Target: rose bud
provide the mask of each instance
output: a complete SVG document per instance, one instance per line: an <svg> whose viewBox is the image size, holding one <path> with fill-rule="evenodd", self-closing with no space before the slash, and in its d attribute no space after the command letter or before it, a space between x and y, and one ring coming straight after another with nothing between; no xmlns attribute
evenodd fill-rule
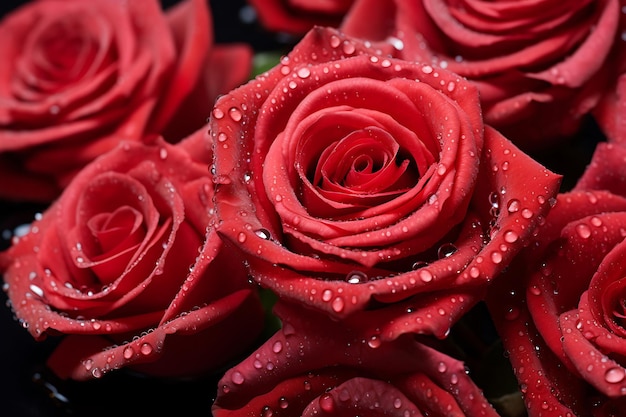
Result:
<svg viewBox="0 0 626 417"><path fill-rule="evenodd" d="M250 66L250 48L239 45L219 48L213 46L212 22L205 0L186 0L163 12L157 0L124 1L116 0L50 0L29 2L6 16L0 24L0 101L0 199L48 203L58 195L80 169L99 155L115 147L120 140L138 141L153 134L161 134L170 142L176 142L205 125L207 112L217 95L228 91L247 79Z"/></svg>
<svg viewBox="0 0 626 417"><path fill-rule="evenodd" d="M413 416L498 416L469 376L462 362L419 342L410 335L383 344L377 339L363 339L362 327L352 328L319 314L303 313L285 305L279 305L274 311L283 319L283 327L245 360L228 370L218 384L218 393L212 409L214 417L249 416L341 416L372 415Z"/></svg>
<svg viewBox="0 0 626 417"><path fill-rule="evenodd" d="M123 142L85 167L74 179L50 208L31 224L28 233L14 239L12 246L0 254L0 270L4 275L4 288L17 319L37 341L50 336L63 336L48 360L49 367L60 377L82 380L101 376L117 368L128 367L147 375L170 377L193 377L219 368L247 350L263 327L263 314L257 294L247 281L247 272L236 252L226 250L212 225L213 183L206 167L212 156L210 139L204 129L173 146L158 137L150 144Z"/></svg>
<svg viewBox="0 0 626 417"><path fill-rule="evenodd" d="M461 76L431 66L395 59L331 28L315 28L274 68L217 100L210 123L215 145L214 174L218 232L243 251L253 279L285 299L323 311L336 318L360 320L364 313L372 330L391 340L404 332L432 333L442 338L462 313L483 298L485 287L522 247L547 211L561 180L518 149L494 129L483 125L477 90Z"/></svg>
<svg viewBox="0 0 626 417"><path fill-rule="evenodd" d="M626 315L624 280L626 273L626 174L623 161L626 156L626 148L611 144L600 144L589 166L573 190L559 195L557 203L538 232L534 243L522 252L490 289L487 304L517 377L531 417L548 415L613 416L622 415L626 401L626 332L624 319Z"/></svg>
<svg viewBox="0 0 626 417"><path fill-rule="evenodd" d="M619 26L621 12L619 0L592 0L573 2L531 1L519 2L458 2L442 0L395 0L383 2L375 0L358 0L340 27L346 34L376 41L389 41L401 47L401 56L408 60L415 60L446 68L472 81L479 89L486 122L496 128L523 150L536 151L561 143L579 131L586 115L590 114L615 77L616 51L623 43Z"/></svg>

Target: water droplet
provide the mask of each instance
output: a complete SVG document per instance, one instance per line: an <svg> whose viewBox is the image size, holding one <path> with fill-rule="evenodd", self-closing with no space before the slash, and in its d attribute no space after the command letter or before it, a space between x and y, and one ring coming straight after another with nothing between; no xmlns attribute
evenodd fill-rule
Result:
<svg viewBox="0 0 626 417"><path fill-rule="evenodd" d="M446 258L452 255L458 250L456 246L454 244L450 243L446 243L439 247L438 251L438 255L439 259Z"/></svg>
<svg viewBox="0 0 626 417"><path fill-rule="evenodd" d="M514 231L508 231L504 233L504 240L508 243L513 243L517 241L519 237L517 233Z"/></svg>
<svg viewBox="0 0 626 417"><path fill-rule="evenodd" d="M153 348L150 343L145 342L147 343L143 343L140 348L140 352L144 355L148 355L152 353L153 352Z"/></svg>
<svg viewBox="0 0 626 417"><path fill-rule="evenodd" d="M339 313L342 311L343 311L345 304L343 298L339 297L337 297L333 300L332 304L332 308L335 312Z"/></svg>
<svg viewBox="0 0 626 417"><path fill-rule="evenodd" d="M285 397L281 397L279 400L279 406L281 409L285 409L287 408L289 404L286 398Z"/></svg>
<svg viewBox="0 0 626 417"><path fill-rule="evenodd" d="M618 383L622 381L626 376L624 369L619 367L615 367L607 370L605 374L605 380L610 383Z"/></svg>
<svg viewBox="0 0 626 417"><path fill-rule="evenodd" d="M134 355L134 351L132 347L130 346L126 346L123 351L123 356L125 359L129 359L133 357Z"/></svg>
<svg viewBox="0 0 626 417"><path fill-rule="evenodd" d="M348 283L355 284L363 283L368 281L368 277L367 274L361 271L352 271L346 275L346 280Z"/></svg>
<svg viewBox="0 0 626 417"><path fill-rule="evenodd" d="M245 379L242 373L238 371L234 371L231 377L232 382L237 385L240 385L244 383Z"/></svg>
<svg viewBox="0 0 626 417"><path fill-rule="evenodd" d="M330 394L326 393L319 398L319 402L320 408L324 411L328 413L332 413L335 409L335 405L333 397Z"/></svg>
<svg viewBox="0 0 626 417"><path fill-rule="evenodd" d="M167 158L168 154L168 152L166 148L161 148L159 151L159 155L160 159L165 160Z"/></svg>
<svg viewBox="0 0 626 417"><path fill-rule="evenodd" d="M524 208L521 213L523 218L528 219L532 218L533 214L531 210L527 208Z"/></svg>
<svg viewBox="0 0 626 417"><path fill-rule="evenodd" d="M246 241L247 237L247 236L244 232L240 232L238 235L238 240L240 243L244 243Z"/></svg>
<svg viewBox="0 0 626 417"><path fill-rule="evenodd" d="M303 79L304 79L308 78L311 74L309 68L305 67L301 67L297 72L297 76Z"/></svg>
<svg viewBox="0 0 626 417"><path fill-rule="evenodd" d="M441 373L443 373L447 371L447 366L444 362L440 362L438 365L437 370Z"/></svg>
<svg viewBox="0 0 626 417"><path fill-rule="evenodd" d="M493 263L497 264L501 263L503 258L501 253L497 251L493 251L491 255L491 259Z"/></svg>
<svg viewBox="0 0 626 417"><path fill-rule="evenodd" d="M282 351L283 347L282 343L281 341L277 341L273 344L272 349L272 351L275 353L279 353Z"/></svg>
<svg viewBox="0 0 626 417"><path fill-rule="evenodd" d="M266 229L262 228L255 231L255 234L262 239L266 240L270 240L271 239L271 235L269 231Z"/></svg>
<svg viewBox="0 0 626 417"><path fill-rule="evenodd" d="M343 51L346 55L350 55L354 53L356 49L355 45L351 41L345 40L343 43L343 48L342 46Z"/></svg>
<svg viewBox="0 0 626 417"><path fill-rule="evenodd" d="M239 122L242 118L243 115L242 114L240 110L236 107L232 107L229 111L229 115L232 120L236 122Z"/></svg>
<svg viewBox="0 0 626 417"><path fill-rule="evenodd" d="M379 337L375 335L369 338L368 343L367 343L369 347L374 349L380 347L381 343L381 341Z"/></svg>
<svg viewBox="0 0 626 417"><path fill-rule="evenodd" d="M518 318L520 314L520 310L515 307L512 307L508 309L504 316L506 320L512 321Z"/></svg>
<svg viewBox="0 0 626 417"><path fill-rule="evenodd" d="M224 117L224 113L221 109L217 108L214 108L212 112L212 116L216 119L218 120L223 118Z"/></svg>
<svg viewBox="0 0 626 417"><path fill-rule="evenodd" d="M33 284L32 283L29 287L30 291L40 297L43 297L44 295L44 294L43 290L39 287Z"/></svg>
<svg viewBox="0 0 626 417"><path fill-rule="evenodd" d="M415 270L425 267L429 264L428 263L424 261L417 261L412 265L412 269Z"/></svg>
<svg viewBox="0 0 626 417"><path fill-rule="evenodd" d="M333 35L330 38L330 43L331 47L336 48L341 44L341 41L337 36Z"/></svg>
<svg viewBox="0 0 626 417"><path fill-rule="evenodd" d="M428 282L432 281L433 277L432 273L430 271L423 269L419 271L419 278L424 282Z"/></svg>
<svg viewBox="0 0 626 417"><path fill-rule="evenodd" d="M591 230L588 225L584 224L578 224L576 227L576 231L577 233L581 238L586 239L590 237L591 235Z"/></svg>
<svg viewBox="0 0 626 417"><path fill-rule="evenodd" d="M519 211L520 207L520 201L516 199L511 199L507 204L507 209L509 213L513 213Z"/></svg>
<svg viewBox="0 0 626 417"><path fill-rule="evenodd" d="M422 70L425 74L429 74L433 72L433 67L432 67L428 65L424 65L422 68Z"/></svg>
<svg viewBox="0 0 626 417"><path fill-rule="evenodd" d="M394 408L398 409L402 406L402 402L400 398L396 398L395 400L394 398L393 404Z"/></svg>

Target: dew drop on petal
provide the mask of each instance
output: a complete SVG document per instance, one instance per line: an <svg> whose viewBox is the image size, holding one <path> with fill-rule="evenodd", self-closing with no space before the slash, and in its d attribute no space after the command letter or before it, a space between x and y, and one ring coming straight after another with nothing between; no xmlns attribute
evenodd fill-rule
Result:
<svg viewBox="0 0 626 417"><path fill-rule="evenodd" d="M622 368L618 367L614 367L607 370L605 374L605 380L610 383L618 383L622 381L626 377L625 370Z"/></svg>
<svg viewBox="0 0 626 417"><path fill-rule="evenodd" d="M236 107L231 107L229 111L229 115L232 120L236 122L239 122L242 118L243 117L241 111Z"/></svg>
<svg viewBox="0 0 626 417"><path fill-rule="evenodd" d="M234 371L231 377L232 382L237 385L240 385L244 383L245 379L242 373L238 371Z"/></svg>
<svg viewBox="0 0 626 417"><path fill-rule="evenodd" d="M380 347L381 343L381 341L379 337L375 335L369 338L368 343L367 343L369 347L374 349Z"/></svg>
<svg viewBox="0 0 626 417"><path fill-rule="evenodd" d="M493 251L491 255L491 259L493 263L498 264L502 261L503 258L501 253L496 251Z"/></svg>
<svg viewBox="0 0 626 417"><path fill-rule="evenodd" d="M423 269L419 271L419 278L424 282L428 282L432 281L433 277L432 273L430 271Z"/></svg>
<svg viewBox="0 0 626 417"><path fill-rule="evenodd" d="M577 233L581 238L586 239L590 237L591 235L591 230L588 225L584 224L578 224L576 227L576 231Z"/></svg>
<svg viewBox="0 0 626 417"><path fill-rule="evenodd" d="M270 240L271 236L270 232L266 229L259 229L255 231L255 234L262 239L266 240Z"/></svg>
<svg viewBox="0 0 626 417"><path fill-rule="evenodd" d="M123 357L126 359L130 359L134 355L134 351L132 347L131 346L127 346L123 351Z"/></svg>
<svg viewBox="0 0 626 417"><path fill-rule="evenodd" d="M333 397L330 394L326 393L319 398L319 402L320 408L324 411L328 413L332 413L335 409L335 405Z"/></svg>
<svg viewBox="0 0 626 417"><path fill-rule="evenodd" d="M355 284L363 283L368 281L368 277L367 274L361 271L355 271L352 271L346 275L346 280L348 283Z"/></svg>
<svg viewBox="0 0 626 417"><path fill-rule="evenodd" d="M212 112L213 117L218 120L223 118L224 117L224 113L221 109L217 108L214 108Z"/></svg>
<svg viewBox="0 0 626 417"><path fill-rule="evenodd" d="M302 68L298 69L297 74L298 77L304 79L308 78L311 74L309 68L305 67L300 67Z"/></svg>
<svg viewBox="0 0 626 417"><path fill-rule="evenodd" d="M148 355L152 353L153 349L152 345L146 342L147 343L143 343L140 348L140 352L144 355Z"/></svg>
<svg viewBox="0 0 626 417"><path fill-rule="evenodd" d="M508 243L513 243L517 241L519 237L517 233L514 231L506 231L504 235L504 240Z"/></svg>
<svg viewBox="0 0 626 417"><path fill-rule="evenodd" d="M335 312L339 313L343 311L345 304L343 298L339 297L337 297L333 300L332 304L332 308Z"/></svg>
<svg viewBox="0 0 626 417"><path fill-rule="evenodd" d="M439 259L447 258L448 257L452 255L458 250L456 246L450 242L439 247L438 251L438 255Z"/></svg>
<svg viewBox="0 0 626 417"><path fill-rule="evenodd" d="M511 199L507 204L507 209L509 213L513 213L519 211L520 207L520 201L516 199Z"/></svg>

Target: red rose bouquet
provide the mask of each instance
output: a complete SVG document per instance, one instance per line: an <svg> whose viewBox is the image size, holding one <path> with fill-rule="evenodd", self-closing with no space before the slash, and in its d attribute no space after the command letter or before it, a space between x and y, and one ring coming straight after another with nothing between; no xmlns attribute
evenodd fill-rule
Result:
<svg viewBox="0 0 626 417"><path fill-rule="evenodd" d="M626 6L621 0L491 2L430 0L410 1L204 1L38 0L4 16L0 28L0 161L3 237L0 259L7 319L0 324L2 380L10 391L2 412L22 416L24 404L53 403L54 415L111 415L165 412L222 417L339 416L620 416L626 401L624 295L626 216L624 93Z"/></svg>

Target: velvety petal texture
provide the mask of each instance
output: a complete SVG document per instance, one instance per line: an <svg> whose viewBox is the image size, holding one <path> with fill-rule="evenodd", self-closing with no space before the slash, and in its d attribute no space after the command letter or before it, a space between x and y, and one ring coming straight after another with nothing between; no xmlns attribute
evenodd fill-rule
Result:
<svg viewBox="0 0 626 417"><path fill-rule="evenodd" d="M395 0L384 2L373 0L357 0L341 27L347 34L378 41L388 41L401 46L403 59L412 59L446 68L472 81L479 89L486 122L493 126L524 150L535 151L561 141L577 132L585 115L591 112L604 94L610 92L609 85L614 78L619 50L623 48L623 28L620 24L623 3L618 0L589 0L570 2L547 0L514 1L450 0Z"/></svg>
<svg viewBox="0 0 626 417"><path fill-rule="evenodd" d="M212 409L214 417L245 416L375 416L379 415L404 416L493 416L498 415L469 377L463 363L419 342L409 335L389 343L382 343L376 338L363 338L362 328L352 328L317 314L305 315L281 304L275 312L285 320L282 329L268 340L245 360L228 370L218 384L218 393Z"/></svg>
<svg viewBox="0 0 626 417"><path fill-rule="evenodd" d="M216 207L219 219L218 231L245 252L253 279L283 297L337 317L359 319L358 313L367 315L369 326L391 340L406 332L431 333L443 338L456 318L483 297L484 288L524 244L548 209L561 179L531 159L491 127L483 126L478 94L473 85L457 75L433 66L398 60L387 53L329 28L315 28L273 69L217 100L209 122L215 145ZM434 312L435 319L423 320Z"/></svg>
<svg viewBox="0 0 626 417"><path fill-rule="evenodd" d="M196 91L210 88L205 81L212 73L226 70L220 65L210 65L209 57L213 43L212 23L206 0L184 0L164 13L158 0L123 1L119 0L45 0L29 2L6 16L0 24L0 54L3 58L0 64L0 176L4 179L0 185L0 198L50 203L80 169L99 155L115 147L120 140L143 141L162 133L170 143L177 142L205 124L206 109L202 118L179 110L184 104L186 108L211 106L214 98L248 79L237 71L231 73L241 77L235 83L219 74L214 79L226 81L218 90ZM237 59L242 70L249 69L249 52Z"/></svg>
<svg viewBox="0 0 626 417"><path fill-rule="evenodd" d="M487 300L497 327L516 373L531 416L549 415L606 416L620 415L626 402L626 329L624 325L626 291L624 285L626 274L626 248L624 240L626 233L626 173L624 169L625 147L605 143L599 145L589 166L573 190L559 195L557 203L538 232L536 239L520 256L493 286Z"/></svg>
<svg viewBox="0 0 626 417"><path fill-rule="evenodd" d="M261 24L267 29L271 31L285 33L298 36L302 36L315 25L337 27L350 8L354 0L248 0L248 2L254 9Z"/></svg>
<svg viewBox="0 0 626 417"><path fill-rule="evenodd" d="M246 349L259 333L263 323L261 307L256 293L248 284L246 271L237 252L223 250L223 243L213 228L211 212L213 193L212 181L206 167L212 157L210 137L203 128L175 146L158 137L151 145L125 141L84 168L49 209L32 223L27 234L15 238L10 248L0 254L0 265L11 306L17 318L38 341L50 336L65 335L47 363L61 378L86 379L101 376L109 371L128 366L151 375L168 376L192 376L218 367Z"/></svg>

